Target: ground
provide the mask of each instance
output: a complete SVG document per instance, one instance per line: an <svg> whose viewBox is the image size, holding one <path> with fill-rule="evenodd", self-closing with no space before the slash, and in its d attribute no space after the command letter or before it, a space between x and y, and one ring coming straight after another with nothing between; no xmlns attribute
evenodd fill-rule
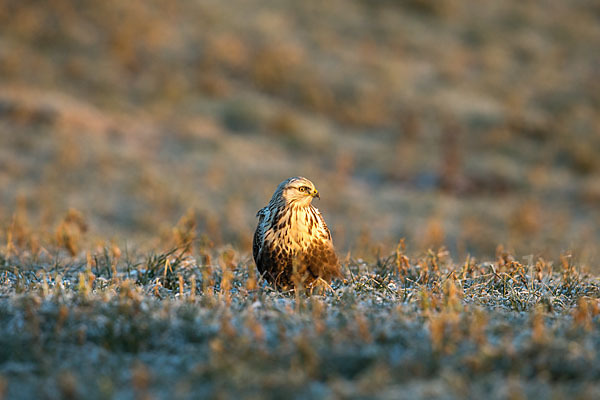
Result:
<svg viewBox="0 0 600 400"><path fill-rule="evenodd" d="M182 248L159 254L121 254L114 248L83 258L71 258L65 251L34 257L29 254L3 254L0 266L0 394L8 398L161 398L237 397L248 398L473 398L574 397L592 400L600 395L600 280L583 272L565 256L556 264L540 259L523 264L504 252L494 262L476 263L470 260L457 264L448 259L448 252L429 252L418 259L409 257L400 246L397 252L372 263L350 258L344 261L346 279L334 282L331 289L311 295L275 292L256 276L255 266L246 256L229 249L191 254Z"/></svg>

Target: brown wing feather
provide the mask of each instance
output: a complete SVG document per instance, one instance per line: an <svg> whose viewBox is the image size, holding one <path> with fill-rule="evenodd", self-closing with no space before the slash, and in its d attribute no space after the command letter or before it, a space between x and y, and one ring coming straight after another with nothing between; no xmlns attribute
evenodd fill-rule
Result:
<svg viewBox="0 0 600 400"><path fill-rule="evenodd" d="M257 212L257 216L259 219L254 235L253 240L253 257L254 259L260 274L264 273L264 264L262 260L262 252L261 250L264 244L265 218L268 212L266 207Z"/></svg>
<svg viewBox="0 0 600 400"><path fill-rule="evenodd" d="M262 249L260 257L261 266L265 279L270 283L281 289L287 289L293 287L293 276L294 262L293 255L278 245L272 244L267 244Z"/></svg>

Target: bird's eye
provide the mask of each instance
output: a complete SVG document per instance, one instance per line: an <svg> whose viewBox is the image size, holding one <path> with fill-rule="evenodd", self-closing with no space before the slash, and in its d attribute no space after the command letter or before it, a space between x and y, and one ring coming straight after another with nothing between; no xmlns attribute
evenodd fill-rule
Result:
<svg viewBox="0 0 600 400"><path fill-rule="evenodd" d="M302 192L306 192L310 189L306 186L302 186L298 189Z"/></svg>

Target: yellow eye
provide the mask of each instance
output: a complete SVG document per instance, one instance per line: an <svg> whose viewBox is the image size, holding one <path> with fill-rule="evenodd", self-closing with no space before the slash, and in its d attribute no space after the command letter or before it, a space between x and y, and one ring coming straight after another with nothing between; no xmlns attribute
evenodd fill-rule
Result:
<svg viewBox="0 0 600 400"><path fill-rule="evenodd" d="M305 186L302 186L298 189L302 192L307 192L309 191L309 187Z"/></svg>

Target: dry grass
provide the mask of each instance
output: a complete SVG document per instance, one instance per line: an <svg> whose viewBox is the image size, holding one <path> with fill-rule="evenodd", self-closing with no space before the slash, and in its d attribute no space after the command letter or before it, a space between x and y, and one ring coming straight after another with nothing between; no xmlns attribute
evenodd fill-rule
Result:
<svg viewBox="0 0 600 400"><path fill-rule="evenodd" d="M38 252L4 249L0 258L0 380L5 398L61 397L78 398L137 397L180 398L216 396L303 397L371 396L389 398L488 396L504 399L508 386L526 396L560 395L593 398L599 394L600 280L586 274L565 255L557 265L542 259L522 263L500 251L495 262L477 263L470 259L457 265L443 249L411 258L401 245L394 254L369 263L349 256L343 265L347 279L334 283L333 291L311 296L277 293L257 279L254 266L247 255L228 248L204 248L194 252L187 247L156 254L124 253L115 247L89 252L87 257L71 257L66 249Z"/></svg>

